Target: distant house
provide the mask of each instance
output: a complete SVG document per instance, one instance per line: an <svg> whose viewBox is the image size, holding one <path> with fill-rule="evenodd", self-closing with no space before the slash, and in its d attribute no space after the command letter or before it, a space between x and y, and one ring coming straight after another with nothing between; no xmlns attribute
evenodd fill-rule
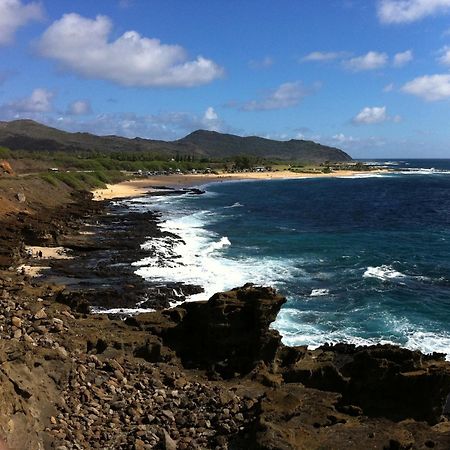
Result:
<svg viewBox="0 0 450 450"><path fill-rule="evenodd" d="M251 169L255 172L264 172L268 170L267 167L263 166L256 166Z"/></svg>

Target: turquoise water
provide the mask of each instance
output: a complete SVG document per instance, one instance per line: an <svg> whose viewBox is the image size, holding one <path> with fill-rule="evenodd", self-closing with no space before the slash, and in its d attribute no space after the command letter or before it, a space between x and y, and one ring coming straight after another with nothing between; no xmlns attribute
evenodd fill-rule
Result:
<svg viewBox="0 0 450 450"><path fill-rule="evenodd" d="M391 342L426 352L438 351L450 354L450 161L388 161L389 166L402 170L393 175L324 179L302 179L219 183L208 185L204 195L140 200L140 207L160 210L164 218L163 227L181 237L184 241L147 243L167 262L162 266L152 257L140 262L138 273L150 279L172 280L201 284L206 292L198 297L203 298L219 290L231 288L249 282L273 285L289 298L274 326L282 333L284 341L291 345L307 344L315 346L328 342L343 341L357 343Z"/></svg>

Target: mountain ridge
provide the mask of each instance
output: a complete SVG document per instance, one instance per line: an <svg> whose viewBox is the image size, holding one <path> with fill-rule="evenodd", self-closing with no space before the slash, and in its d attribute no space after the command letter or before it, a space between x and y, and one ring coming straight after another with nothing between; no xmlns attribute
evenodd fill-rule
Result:
<svg viewBox="0 0 450 450"><path fill-rule="evenodd" d="M86 132L69 132L44 125L29 119L23 119L7 122L0 122L0 144L13 150L44 151L52 152L56 151L111 152L148 152L170 157L179 154L185 154L214 159L224 159L242 155L252 156L258 158L285 161L306 161L316 163L329 162L343 162L353 160L348 154L338 148L327 146L311 141L292 139L288 141L279 141L257 136L242 136L205 130L197 130L180 139L172 141L155 140L138 137L130 138L114 135L100 136Z"/></svg>

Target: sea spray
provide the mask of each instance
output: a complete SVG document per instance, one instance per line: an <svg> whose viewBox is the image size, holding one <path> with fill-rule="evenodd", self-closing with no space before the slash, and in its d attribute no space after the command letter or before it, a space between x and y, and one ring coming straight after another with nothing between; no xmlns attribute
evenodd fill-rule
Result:
<svg viewBox="0 0 450 450"><path fill-rule="evenodd" d="M450 312L450 232L448 228L450 217L450 190L449 163L435 162L428 167L418 167L415 161L402 161L397 164L398 169L411 168L407 173L388 174L383 177L262 181L247 183L244 190L238 182L209 185L206 194L201 196L181 196L163 200L151 198L141 199L137 208L158 210L162 213L161 224L168 236L158 243L151 240L143 245L154 246L154 256L136 263L137 273L151 280L174 281L201 285L206 289L203 294L192 296L190 300L207 298L215 292L251 282L273 285L289 298L274 326L281 332L286 343L320 345L326 342L346 341L359 344L394 343L427 351L443 351L449 354Z"/></svg>

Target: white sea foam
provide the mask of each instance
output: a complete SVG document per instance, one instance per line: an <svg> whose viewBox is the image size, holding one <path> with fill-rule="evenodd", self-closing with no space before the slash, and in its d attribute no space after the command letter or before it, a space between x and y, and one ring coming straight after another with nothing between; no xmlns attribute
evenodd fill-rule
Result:
<svg viewBox="0 0 450 450"><path fill-rule="evenodd" d="M278 284L295 274L302 275L302 271L292 266L292 262L284 259L268 258L262 259L250 257L237 259L226 254L227 249L233 246L227 236L221 236L209 231L205 227L210 221L217 220L221 216L210 211L199 211L191 214L184 210L182 215L171 217L175 213L172 208L167 220L161 223L162 230L172 233L179 237L152 238L141 246L145 249L151 251L152 255L133 264L137 269L135 273L147 279L154 281L167 281L198 285L204 288L205 292L190 296L188 300L208 299L214 293L242 285L249 281L259 284Z"/></svg>
<svg viewBox="0 0 450 450"><path fill-rule="evenodd" d="M330 291L327 289L312 289L310 296L311 297L316 297L325 296L330 294Z"/></svg>
<svg viewBox="0 0 450 450"><path fill-rule="evenodd" d="M356 179L375 178L383 178L388 176L391 174L385 173L359 173L361 174L345 175L336 176L336 178L347 179Z"/></svg>
<svg viewBox="0 0 450 450"><path fill-rule="evenodd" d="M205 253L208 254L221 249L228 246L231 246L231 242L229 240L227 236L221 238L218 242L213 242L206 248Z"/></svg>
<svg viewBox="0 0 450 450"><path fill-rule="evenodd" d="M394 172L395 174L410 175L446 175L450 174L450 170L446 170L433 168L405 168Z"/></svg>
<svg viewBox="0 0 450 450"><path fill-rule="evenodd" d="M381 265L383 266L373 267L369 266L362 276L365 278L377 278L381 280L386 280L398 278L403 278L407 276L393 269L392 266L386 265Z"/></svg>
<svg viewBox="0 0 450 450"><path fill-rule="evenodd" d="M415 329L406 319L395 319L385 314L384 319L388 329L395 333L396 337L391 334L391 338L368 337L361 336L361 331L353 327L347 327L326 331L321 328L324 320L320 313L315 314L314 311L305 312L292 308L283 308L278 315L273 327L281 333L283 344L291 346L308 345L309 348L314 349L326 343L334 344L343 342L360 346L380 344L389 344L398 345L413 350L418 350L427 354L437 352L446 354L446 359L450 362L450 332L430 332ZM306 320L311 317L316 316L314 320ZM387 332L386 337L392 333Z"/></svg>
<svg viewBox="0 0 450 450"><path fill-rule="evenodd" d="M308 347L314 349L326 343L334 344L342 342L358 345L371 345L379 343L386 344L395 344L394 341L386 339L377 339L361 337L357 329L348 327L330 331L325 331L320 327L323 320L322 314L318 313L315 323L305 323L305 316L315 314L312 312L304 312L291 308L283 308L279 313L273 327L281 333L283 343L289 346L308 345Z"/></svg>
<svg viewBox="0 0 450 450"><path fill-rule="evenodd" d="M91 313L96 314L122 314L130 316L131 315L135 315L143 313L154 312L155 310L156 309L144 308L135 307L133 308L116 308L104 309L97 307L92 307L91 309Z"/></svg>
<svg viewBox="0 0 450 450"><path fill-rule="evenodd" d="M374 166L396 166L404 162L400 161L365 161L363 162L365 165Z"/></svg>
<svg viewBox="0 0 450 450"><path fill-rule="evenodd" d="M225 206L224 209L228 209L241 207L245 206L243 205L239 202L235 202L234 204L229 206Z"/></svg>
<svg viewBox="0 0 450 450"><path fill-rule="evenodd" d="M410 332L405 347L414 350L419 350L425 353L437 352L447 354L446 359L450 362L450 333L436 333L420 331Z"/></svg>

